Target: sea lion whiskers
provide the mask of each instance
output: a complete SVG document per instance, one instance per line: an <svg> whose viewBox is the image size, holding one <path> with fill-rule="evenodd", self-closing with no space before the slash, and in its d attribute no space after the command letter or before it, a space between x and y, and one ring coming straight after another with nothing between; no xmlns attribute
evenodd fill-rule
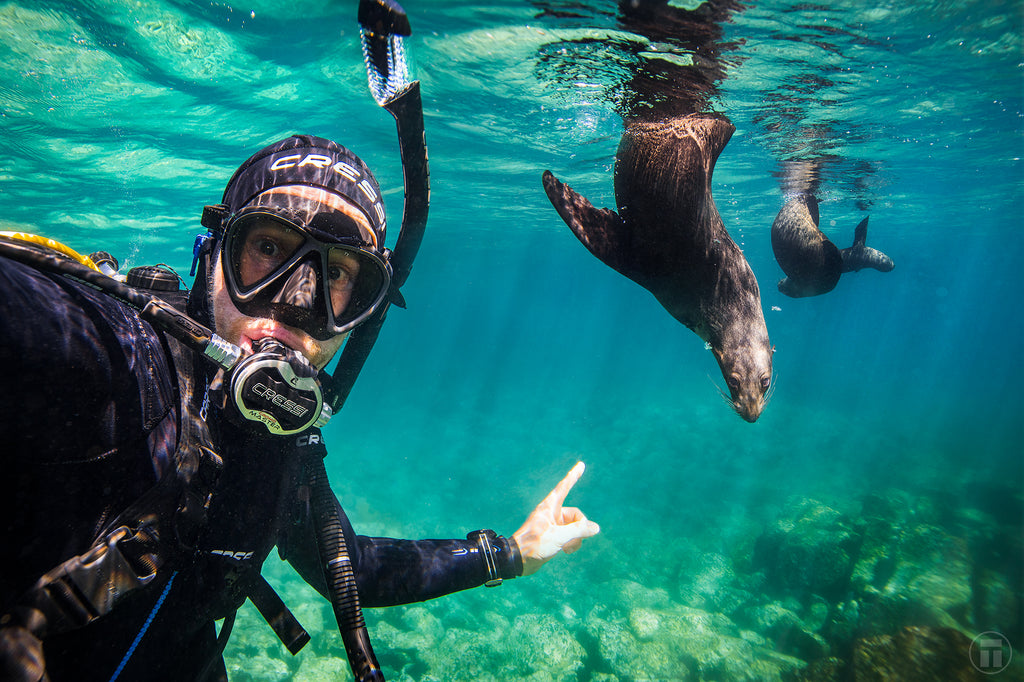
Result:
<svg viewBox="0 0 1024 682"><path fill-rule="evenodd" d="M773 367L768 388L763 397L763 404L766 408L771 401L774 395L776 389L778 377L778 373Z"/></svg>
<svg viewBox="0 0 1024 682"><path fill-rule="evenodd" d="M746 420L743 410L739 403L733 399L729 393L721 388L710 374L705 375L720 395L729 408L738 415ZM763 411L767 406L771 400L775 389L776 377L774 369L768 389L761 399L761 411Z"/></svg>
<svg viewBox="0 0 1024 682"><path fill-rule="evenodd" d="M729 394L719 386L715 380L710 374L706 374L706 376L713 386L719 393L728 406L739 415L739 409Z"/></svg>

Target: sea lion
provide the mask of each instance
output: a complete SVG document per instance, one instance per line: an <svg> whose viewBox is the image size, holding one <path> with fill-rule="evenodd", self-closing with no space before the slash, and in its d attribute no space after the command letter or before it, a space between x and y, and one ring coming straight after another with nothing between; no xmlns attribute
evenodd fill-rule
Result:
<svg viewBox="0 0 1024 682"><path fill-rule="evenodd" d="M785 203L773 223L771 230L771 243L776 260L787 277L778 282L779 292L791 297L807 297L826 293L835 287L842 273L842 257L838 249L818 227L819 221L818 202L813 196L802 196Z"/></svg>
<svg viewBox="0 0 1024 682"><path fill-rule="evenodd" d="M635 122L628 125L617 150L614 181L618 212L597 208L546 170L543 175L544 189L555 208L580 241L602 262L649 290L669 313L703 339L712 350L728 386L730 406L748 422L754 422L762 412L771 382L773 353L762 312L757 281L741 251L728 235L711 195L712 174L716 160L736 128L724 117L711 114L693 114L657 122Z"/></svg>
<svg viewBox="0 0 1024 682"><path fill-rule="evenodd" d="M893 260L883 253L866 245L867 217L856 228L853 246L842 250L838 249L819 228L819 209L817 199L810 195L801 195L787 202L780 211L772 225L771 241L776 260L786 276L778 284L779 292L794 298L820 295L831 291L836 285L842 273L870 267L886 272L893 270Z"/></svg>

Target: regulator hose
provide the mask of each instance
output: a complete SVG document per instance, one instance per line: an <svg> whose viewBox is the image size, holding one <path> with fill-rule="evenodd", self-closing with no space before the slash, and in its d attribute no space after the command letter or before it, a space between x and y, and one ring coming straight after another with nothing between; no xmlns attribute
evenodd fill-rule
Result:
<svg viewBox="0 0 1024 682"><path fill-rule="evenodd" d="M307 474L310 482L312 510L316 524L317 544L328 592L337 623L345 646L354 677L357 682L385 680L382 671L374 655L360 605L356 582L334 496L330 488L323 460L319 456L313 455L307 459Z"/></svg>

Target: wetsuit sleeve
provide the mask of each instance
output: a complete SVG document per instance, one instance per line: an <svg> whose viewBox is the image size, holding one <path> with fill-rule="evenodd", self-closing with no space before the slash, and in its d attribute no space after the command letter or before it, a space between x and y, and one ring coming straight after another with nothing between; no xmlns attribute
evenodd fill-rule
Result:
<svg viewBox="0 0 1024 682"><path fill-rule="evenodd" d="M439 539L411 540L357 536L341 506L335 499L356 578L361 604L366 607L390 606L427 600L487 583L492 578L479 541L474 533L471 539ZM290 562L304 580L326 597L326 584L320 566L314 531L308 510L299 508L300 517L279 544L280 556ZM500 536L491 536L489 540L498 577L506 580L522 574L522 561L514 542Z"/></svg>

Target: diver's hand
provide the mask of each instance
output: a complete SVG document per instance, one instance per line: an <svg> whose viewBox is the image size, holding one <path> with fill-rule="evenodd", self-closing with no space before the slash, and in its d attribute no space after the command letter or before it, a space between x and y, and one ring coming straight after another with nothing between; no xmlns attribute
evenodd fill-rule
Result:
<svg viewBox="0 0 1024 682"><path fill-rule="evenodd" d="M598 524L588 520L580 510L574 507L563 507L562 503L585 469L584 462L578 462L572 469L532 512L524 524L513 536L519 547L523 562L523 576L529 575L535 572L547 561L561 551L571 553L580 548L583 539L597 534L600 529Z"/></svg>

